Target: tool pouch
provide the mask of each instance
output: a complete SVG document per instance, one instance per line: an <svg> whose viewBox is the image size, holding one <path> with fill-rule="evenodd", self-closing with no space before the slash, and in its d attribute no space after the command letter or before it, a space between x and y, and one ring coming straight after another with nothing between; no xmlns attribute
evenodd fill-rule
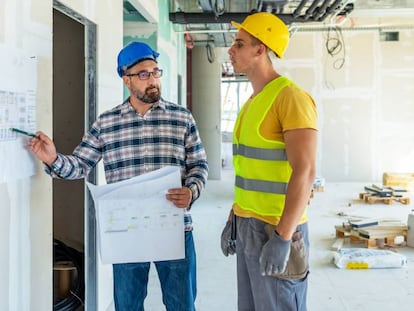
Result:
<svg viewBox="0 0 414 311"><path fill-rule="evenodd" d="M309 270L309 263L304 241L301 231L296 231L292 237L290 254L286 269L283 273L273 274L272 276L277 278L289 280L296 279L300 279L305 278ZM266 231L270 239L270 237L274 234L275 226L268 224L266 226Z"/></svg>

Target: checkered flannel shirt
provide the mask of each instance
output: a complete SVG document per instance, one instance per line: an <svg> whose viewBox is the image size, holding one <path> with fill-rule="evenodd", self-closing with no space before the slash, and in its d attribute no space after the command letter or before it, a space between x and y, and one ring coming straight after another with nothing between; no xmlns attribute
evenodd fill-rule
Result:
<svg viewBox="0 0 414 311"><path fill-rule="evenodd" d="M186 108L161 99L143 116L139 115L130 104L129 100L99 116L70 156L58 153L58 157L51 167L45 167L46 172L55 178L77 179L86 177L101 159L103 160L106 182L112 183L124 180L167 166L177 166L181 167L182 184L190 188L193 194L193 202L199 197L200 191L204 188L208 173L208 168L205 150L200 139L195 121L191 113ZM184 222L186 231L192 231L192 222L189 208L185 211Z"/></svg>

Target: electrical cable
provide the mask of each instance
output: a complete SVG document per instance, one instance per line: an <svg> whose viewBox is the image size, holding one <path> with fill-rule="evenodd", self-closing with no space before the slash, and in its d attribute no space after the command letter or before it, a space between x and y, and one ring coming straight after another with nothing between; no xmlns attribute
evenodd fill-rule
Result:
<svg viewBox="0 0 414 311"><path fill-rule="evenodd" d="M212 43L210 42L208 42L206 46L207 56L207 60L208 58L209 63L213 63L215 60L215 56L214 47Z"/></svg>
<svg viewBox="0 0 414 311"><path fill-rule="evenodd" d="M70 292L68 296L58 300L54 303L53 310L56 311L73 311L82 305L84 305L84 292L85 288L84 277L84 254L56 239L54 239L54 262L67 261L72 262L76 269L75 277L71 285Z"/></svg>
<svg viewBox="0 0 414 311"><path fill-rule="evenodd" d="M329 27L327 33L325 45L327 51L326 64L329 56L333 58L341 56L333 61L332 66L336 71L342 69L345 63L345 45L343 37L342 30L340 27L336 26L337 27ZM325 78L325 87L329 89L335 89L334 85L330 82L328 82L328 78ZM326 65L324 66L326 73L325 71L325 76L327 76L327 69Z"/></svg>
<svg viewBox="0 0 414 311"><path fill-rule="evenodd" d="M327 38L325 44L326 49L328 53L331 57L335 57L336 56L342 52L342 56L336 60L335 60L333 64L333 68L338 70L342 68L345 62L345 46L342 32L341 28L337 27L331 27L328 29ZM332 31L334 31L334 35L332 35Z"/></svg>

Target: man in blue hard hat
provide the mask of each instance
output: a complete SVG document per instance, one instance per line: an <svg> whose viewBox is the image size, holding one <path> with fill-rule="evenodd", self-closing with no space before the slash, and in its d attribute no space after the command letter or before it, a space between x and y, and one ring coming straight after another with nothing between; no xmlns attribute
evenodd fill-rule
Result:
<svg viewBox="0 0 414 311"><path fill-rule="evenodd" d="M37 132L38 138L30 140L30 147L35 156L46 164L46 170L53 178L76 179L86 177L99 161L103 158L106 180L108 184L131 178L167 166L176 166L181 167L182 187L169 190L166 196L176 207L184 209L185 239L185 258L180 260L159 261L154 263L158 273L162 292L162 300L168 311L194 311L196 294L196 257L192 231L192 223L189 211L192 204L199 196L207 180L208 170L206 155L194 118L186 108L162 99L160 78L164 71L157 64L158 53L145 43L132 41L119 52L117 71L131 94L123 103L100 115L83 137L82 141L70 156L58 153L52 140L42 132ZM115 307L117 311L144 311L144 300L147 294L147 287L150 262L113 264ZM138 244L130 247L140 247Z"/></svg>

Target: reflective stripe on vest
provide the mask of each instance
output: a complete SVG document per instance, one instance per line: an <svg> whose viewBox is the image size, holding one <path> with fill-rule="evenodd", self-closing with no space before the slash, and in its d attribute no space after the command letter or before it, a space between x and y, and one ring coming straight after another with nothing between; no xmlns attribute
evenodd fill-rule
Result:
<svg viewBox="0 0 414 311"><path fill-rule="evenodd" d="M250 179L246 179L239 176L236 176L235 180L235 184L236 186L245 190L254 191L277 194L286 194L287 187L287 183L281 182L275 182L259 180Z"/></svg>
<svg viewBox="0 0 414 311"><path fill-rule="evenodd" d="M287 161L286 149L269 149L253 147L248 146L239 144L240 145L234 144L233 145L233 155L240 155L244 156L248 158L260 159L260 160L283 161Z"/></svg>

